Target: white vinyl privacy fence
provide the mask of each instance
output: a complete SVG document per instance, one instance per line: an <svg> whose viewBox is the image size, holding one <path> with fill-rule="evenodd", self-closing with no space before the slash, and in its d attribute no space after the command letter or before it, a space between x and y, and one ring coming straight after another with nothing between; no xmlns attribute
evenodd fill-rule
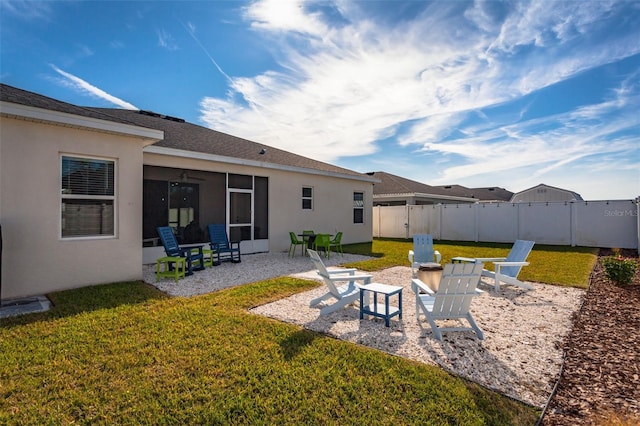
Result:
<svg viewBox="0 0 640 426"><path fill-rule="evenodd" d="M434 205L377 206L373 207L373 236L385 238L412 238L413 234L420 233L432 234L435 239L440 240L511 243L517 239L531 240L539 244L638 249L640 237L639 230L639 210L640 198L635 200L511 203L440 204Z"/></svg>

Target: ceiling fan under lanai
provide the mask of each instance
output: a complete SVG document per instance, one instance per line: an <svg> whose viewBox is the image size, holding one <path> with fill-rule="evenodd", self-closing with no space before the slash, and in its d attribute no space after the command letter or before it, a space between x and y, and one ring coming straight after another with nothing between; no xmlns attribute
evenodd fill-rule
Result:
<svg viewBox="0 0 640 426"><path fill-rule="evenodd" d="M179 180L180 182L197 181L205 181L206 179L199 177L193 176L188 174L186 170L183 170L180 174L178 178L175 180Z"/></svg>

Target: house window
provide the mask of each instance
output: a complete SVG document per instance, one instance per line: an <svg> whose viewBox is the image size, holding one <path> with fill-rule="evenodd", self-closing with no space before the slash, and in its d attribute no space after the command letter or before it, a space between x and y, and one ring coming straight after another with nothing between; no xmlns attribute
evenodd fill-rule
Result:
<svg viewBox="0 0 640 426"><path fill-rule="evenodd" d="M360 192L353 192L353 215L354 223L364 223L364 193Z"/></svg>
<svg viewBox="0 0 640 426"><path fill-rule="evenodd" d="M302 190L302 209L305 210L312 210L313 208L313 188L309 187L303 187Z"/></svg>
<svg viewBox="0 0 640 426"><path fill-rule="evenodd" d="M62 238L82 237L115 236L115 161L95 158L61 156L61 234Z"/></svg>

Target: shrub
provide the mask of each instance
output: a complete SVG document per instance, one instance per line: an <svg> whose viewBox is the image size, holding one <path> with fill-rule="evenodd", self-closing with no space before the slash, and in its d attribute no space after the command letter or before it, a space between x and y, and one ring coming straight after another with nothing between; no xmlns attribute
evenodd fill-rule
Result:
<svg viewBox="0 0 640 426"><path fill-rule="evenodd" d="M636 261L631 259L625 259L619 255L617 256L611 256L603 258L603 265L606 277L613 282L620 285L625 285L630 284L634 276L638 266Z"/></svg>

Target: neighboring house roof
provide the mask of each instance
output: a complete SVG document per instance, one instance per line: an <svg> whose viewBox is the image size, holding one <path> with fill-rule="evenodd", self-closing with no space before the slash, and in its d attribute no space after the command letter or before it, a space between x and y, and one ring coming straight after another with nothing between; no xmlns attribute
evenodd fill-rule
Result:
<svg viewBox="0 0 640 426"><path fill-rule="evenodd" d="M396 199L403 198L417 200L422 200L432 202L457 202L496 201L507 201L511 198L512 193L502 188L483 188L471 189L458 185L432 186L398 176L388 173L379 171L367 173L370 175L380 179L380 183L374 184L374 200Z"/></svg>
<svg viewBox="0 0 640 426"><path fill-rule="evenodd" d="M371 176L375 176L381 182L374 185L374 195L393 194L409 194L418 193L429 194L444 195L444 191L439 190L432 186L381 171L367 173Z"/></svg>
<svg viewBox="0 0 640 426"><path fill-rule="evenodd" d="M583 201L581 195L576 192L544 184L540 184L533 187L524 190L514 194L511 198L511 202L529 201L527 198L529 194L533 194L538 192L540 190L549 190L553 191L557 194L562 193L567 195L567 201ZM558 201L550 196L548 201Z"/></svg>
<svg viewBox="0 0 640 426"><path fill-rule="evenodd" d="M513 192L507 190L503 188L497 187L469 188L458 185L444 185L437 188L442 188L456 194L463 194L468 197L474 198L480 201L495 201L497 202L508 201L512 198Z"/></svg>
<svg viewBox="0 0 640 426"><path fill-rule="evenodd" d="M29 118L35 121L45 121L62 123L109 132L119 133L123 128L125 132L136 133L156 143L146 147L145 151L169 155L186 156L226 162L235 162L258 167L275 168L318 174L332 175L374 183L378 180L370 176L248 140L189 123L184 120L146 111L88 107L81 107L0 83L0 101L3 102L2 115L13 117ZM48 116L44 119L41 111L60 113L59 116ZM104 126L104 122L117 123L117 127ZM82 117L86 119L73 121L69 117ZM10 108L17 105L25 108Z"/></svg>

